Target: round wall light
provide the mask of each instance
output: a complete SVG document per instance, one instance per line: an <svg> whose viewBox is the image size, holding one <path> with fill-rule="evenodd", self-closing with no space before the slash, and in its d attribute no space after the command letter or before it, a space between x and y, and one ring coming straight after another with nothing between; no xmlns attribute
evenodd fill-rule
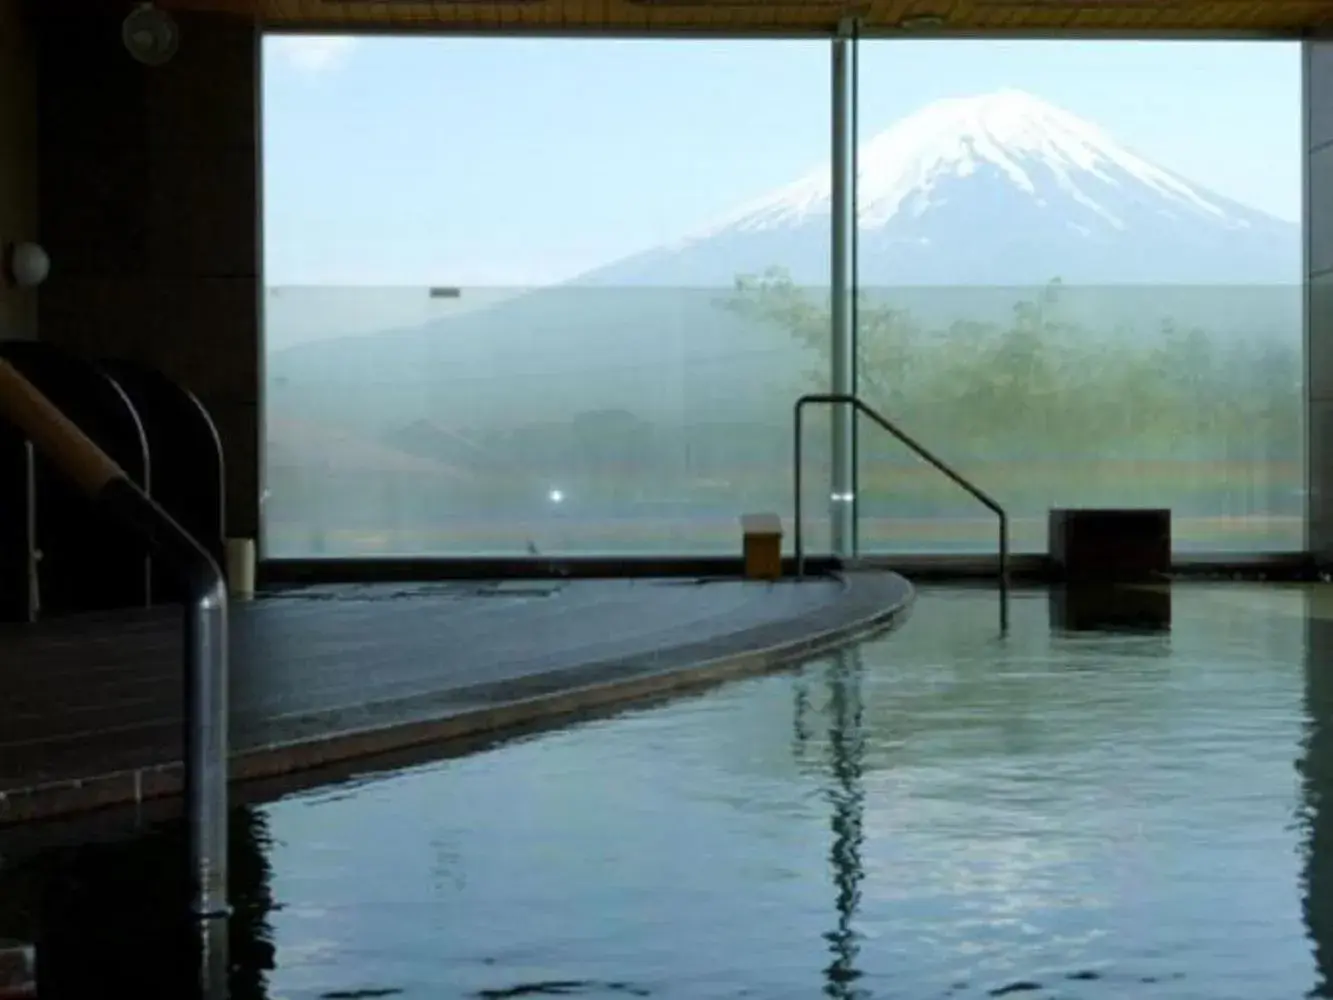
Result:
<svg viewBox="0 0 1333 1000"><path fill-rule="evenodd" d="M48 254L40 245L30 242L18 242L0 246L0 263L3 267L3 283L20 287L33 287L42 283L49 276L50 262Z"/></svg>

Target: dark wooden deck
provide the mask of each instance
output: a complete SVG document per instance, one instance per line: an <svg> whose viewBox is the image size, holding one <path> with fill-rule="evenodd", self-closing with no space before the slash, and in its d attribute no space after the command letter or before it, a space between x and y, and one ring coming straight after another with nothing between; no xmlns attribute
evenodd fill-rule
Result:
<svg viewBox="0 0 1333 1000"><path fill-rule="evenodd" d="M305 587L233 606L231 710L234 778L260 778L416 744L465 736L699 683L777 667L892 621L910 602L911 586L891 573L855 573L844 578L770 584L686 579L524 581ZM171 794L179 789L183 697L181 615L174 608L125 614L89 616L34 626L0 626L0 824Z"/></svg>

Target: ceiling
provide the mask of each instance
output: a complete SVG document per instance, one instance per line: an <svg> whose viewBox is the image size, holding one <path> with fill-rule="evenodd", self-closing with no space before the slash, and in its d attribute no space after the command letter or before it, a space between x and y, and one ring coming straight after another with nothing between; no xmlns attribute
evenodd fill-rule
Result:
<svg viewBox="0 0 1333 1000"><path fill-rule="evenodd" d="M1048 34L1106 35L1145 34L1291 34L1333 26L1333 0L784 0L463 0L459 2L421 2L417 0L157 0L164 7L232 12L258 18L274 28L306 29L492 32L497 31L762 34L767 33L828 33L846 16L859 16L864 31L929 35Z"/></svg>

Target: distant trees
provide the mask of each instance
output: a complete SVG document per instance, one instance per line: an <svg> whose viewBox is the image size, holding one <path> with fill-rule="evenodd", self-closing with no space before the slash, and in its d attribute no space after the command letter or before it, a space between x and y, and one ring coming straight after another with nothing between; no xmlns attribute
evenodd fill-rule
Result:
<svg viewBox="0 0 1333 1000"><path fill-rule="evenodd" d="M651 299L607 293L588 306L588 324L623 331L627 344L614 365L593 351L519 381L502 368L454 371L451 385L482 381L493 398L479 411L452 394L387 383L361 395L315 378L286 386L279 412L351 429L315 448L275 421L269 457L270 519L285 554L300 554L326 529L331 553L348 544L346 532L380 526L417 540L382 543L507 551L537 537L543 549L558 545L708 551L734 546L734 512L743 509L787 509L791 488L791 403L801 392L827 388L831 345L828 293L798 286L781 267L739 277L720 299L701 289ZM1057 279L1006 299L1002 289L861 290L857 304L859 392L1006 503L1016 518L1016 548L1044 545L1043 510L1054 505L1166 504L1191 523L1196 548L1278 547L1299 544L1303 411L1299 338L1286 311L1270 312L1264 294L1283 306L1282 290L1230 290L1265 334L1210 330L1190 321L1179 288L1163 295L1073 288ZM865 547L926 549L993 545L993 527L971 499L886 437L867 431L860 437L860 509ZM828 460L827 413L811 416L806 453L811 502L827 485L817 468ZM325 457L378 486L330 491ZM412 461L372 461L354 441L364 437ZM1198 315L1230 315L1231 301L1224 298ZM439 467L426 487L418 458Z"/></svg>
<svg viewBox="0 0 1333 1000"><path fill-rule="evenodd" d="M1010 471L990 469L995 477L1013 476L995 487L1021 503L1086 502L1131 498L1222 512L1234 509L1260 510L1273 505L1272 495L1296 490L1302 420L1300 356L1297 343L1215 336L1165 317L1157 329L1098 329L1075 318L1067 300L1072 292L1058 278L1014 303L1008 321L962 319L933 329L893 302L892 292L862 291L857 302L859 393L874 406L900 420L956 462L1008 464ZM809 372L807 388L827 387L830 310L818 291L797 287L783 269L773 267L759 274L739 276L721 308L785 332L820 356L823 369ZM1125 482L1125 462L1144 466L1136 481ZM1033 461L1049 466L1039 476L1021 469ZM1160 463L1150 474L1145 463Z"/></svg>

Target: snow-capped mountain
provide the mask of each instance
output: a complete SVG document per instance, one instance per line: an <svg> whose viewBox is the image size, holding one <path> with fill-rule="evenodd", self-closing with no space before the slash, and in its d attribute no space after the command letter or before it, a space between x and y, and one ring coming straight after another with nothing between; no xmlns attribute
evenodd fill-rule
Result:
<svg viewBox="0 0 1333 1000"><path fill-rule="evenodd" d="M859 157L859 273L861 286L935 330L960 320L1006 322L1017 302L1058 276L1065 284L1062 313L1103 336L1156 338L1164 321L1206 329L1210 336L1282 341L1300 326L1300 227L1219 196L1131 152L1094 126L1029 94L1005 92L934 102L861 145ZM748 204L681 241L620 260L562 285L538 289L468 313L409 326L386 318L384 331L305 344L271 354L268 373L294 412L320 413L362 428L378 422L401 428L426 416L447 426L562 419L586 407L622 408L670 423L696 411L718 417L764 407L819 362L778 323L761 324L721 307L738 276L783 267L798 283L826 287L829 279L830 172L826 166Z"/></svg>
<svg viewBox="0 0 1333 1000"><path fill-rule="evenodd" d="M935 101L860 146L858 184L860 278L864 285L948 285L1029 284L1058 276L1075 284L1140 283L1285 283L1299 280L1300 248L1297 226L1212 193L1130 151L1099 128L1029 93L1007 90L978 96ZM828 165L752 202L676 244L653 249L584 276L580 283L694 286L731 283L736 274L782 265L801 283L824 284L828 279L831 173Z"/></svg>

